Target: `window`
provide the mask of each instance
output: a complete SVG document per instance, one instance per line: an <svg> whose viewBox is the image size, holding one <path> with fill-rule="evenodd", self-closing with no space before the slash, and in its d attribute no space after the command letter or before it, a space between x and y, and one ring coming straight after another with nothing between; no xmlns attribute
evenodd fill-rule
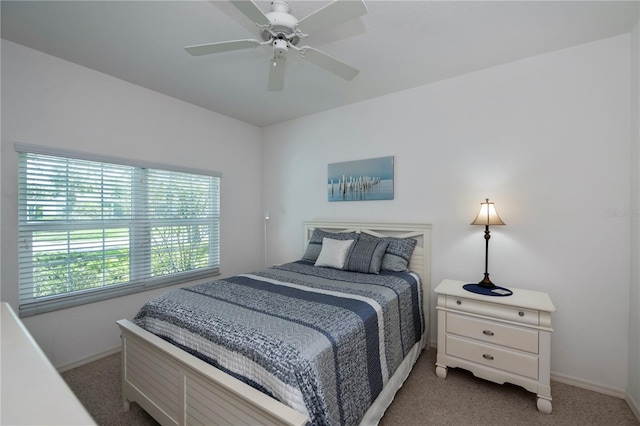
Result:
<svg viewBox="0 0 640 426"><path fill-rule="evenodd" d="M151 287L174 284L219 273L219 208L220 174L168 169L164 166L132 165L118 159L91 158L85 155L51 152L45 149L16 144L19 154L19 260L20 314L25 316L145 290Z"/></svg>

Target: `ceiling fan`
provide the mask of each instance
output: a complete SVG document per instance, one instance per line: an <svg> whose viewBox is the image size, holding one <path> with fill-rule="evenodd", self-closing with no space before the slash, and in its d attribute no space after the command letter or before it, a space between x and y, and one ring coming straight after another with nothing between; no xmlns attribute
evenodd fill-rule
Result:
<svg viewBox="0 0 640 426"><path fill-rule="evenodd" d="M230 0L231 3L253 22L260 30L263 41L252 39L237 40L189 46L185 47L186 51L192 55L197 56L270 45L273 50L273 57L269 73L268 90L273 91L282 90L284 85L284 67L289 49L297 52L301 58L306 59L346 80L351 80L358 74L359 70L321 51L309 46L296 46L301 39L307 37L309 33L339 24L366 14L367 8L362 0L337 0L312 13L303 19L299 20L289 13L291 9L288 3L283 0L274 0L271 4L271 12L264 14L260 8L251 0Z"/></svg>

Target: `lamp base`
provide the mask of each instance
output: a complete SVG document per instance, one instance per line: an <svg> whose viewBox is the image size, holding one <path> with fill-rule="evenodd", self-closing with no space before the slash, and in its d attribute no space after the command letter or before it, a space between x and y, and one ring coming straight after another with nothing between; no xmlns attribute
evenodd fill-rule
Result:
<svg viewBox="0 0 640 426"><path fill-rule="evenodd" d="M479 294L487 296L509 296L513 294L513 292L506 288L495 286L492 288L488 288L480 286L479 284L472 283L470 284L464 284L463 289L470 292Z"/></svg>
<svg viewBox="0 0 640 426"><path fill-rule="evenodd" d="M496 286L494 283L493 284L489 278L489 274L488 273L484 273L484 279L478 283L478 286L488 289L492 289L497 287Z"/></svg>

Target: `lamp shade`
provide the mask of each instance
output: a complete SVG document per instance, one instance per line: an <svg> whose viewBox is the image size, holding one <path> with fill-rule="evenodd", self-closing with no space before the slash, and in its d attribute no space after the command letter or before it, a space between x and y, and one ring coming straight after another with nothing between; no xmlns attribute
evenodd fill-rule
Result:
<svg viewBox="0 0 640 426"><path fill-rule="evenodd" d="M476 218L471 224L474 225L505 225L497 213L493 202L489 202L489 198L485 200L487 201L481 204L480 212Z"/></svg>

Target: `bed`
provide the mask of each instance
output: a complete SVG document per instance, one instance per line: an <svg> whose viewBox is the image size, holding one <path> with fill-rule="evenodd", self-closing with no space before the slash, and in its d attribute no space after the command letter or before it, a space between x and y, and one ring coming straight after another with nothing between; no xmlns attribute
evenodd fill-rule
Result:
<svg viewBox="0 0 640 426"><path fill-rule="evenodd" d="M176 291L144 304L134 321L118 320L122 338L122 394L125 410L134 401L163 425L264 424L290 425L319 424L377 424L428 342L428 329L430 285L430 225L413 224L312 221L304 223L305 254L300 260L266 269ZM355 233L359 239L390 237L416 241L407 264L411 272L362 273L317 266L306 258L316 238L323 231L348 238ZM213 300L211 309L221 316L226 312L245 327L248 323L260 328L255 336L244 335L221 319L211 320L199 318L202 303L196 294ZM314 314L322 323L324 315L330 331L308 326L306 320L318 297L338 300L339 307L324 314ZM266 316L247 318L245 304L257 299L256 290L265 296L250 309ZM280 311L291 292L303 294L302 300L290 303L286 318ZM247 340L259 340L259 345L248 353L234 345ZM279 346L264 336L279 336L285 334L294 341ZM350 379L362 376L363 369L370 373L364 385ZM176 306L174 316L161 311L160 305ZM336 361L339 357L356 360L344 368ZM356 322L355 330L342 331L343 323ZM312 362L297 352L317 352ZM384 299L408 293L394 300L390 308L384 304ZM401 326L389 326L389 317L399 317ZM329 351L317 341L323 338L333 343ZM266 312L266 306L274 306L278 312ZM222 335L214 335L214 329L226 329ZM198 311L197 315L187 317L185 311ZM286 330L272 329L274 325L285 325ZM311 371L310 379L298 370ZM266 353L275 356L275 361L268 361ZM229 299L220 300L227 291ZM421 310L417 315L415 305Z"/></svg>

